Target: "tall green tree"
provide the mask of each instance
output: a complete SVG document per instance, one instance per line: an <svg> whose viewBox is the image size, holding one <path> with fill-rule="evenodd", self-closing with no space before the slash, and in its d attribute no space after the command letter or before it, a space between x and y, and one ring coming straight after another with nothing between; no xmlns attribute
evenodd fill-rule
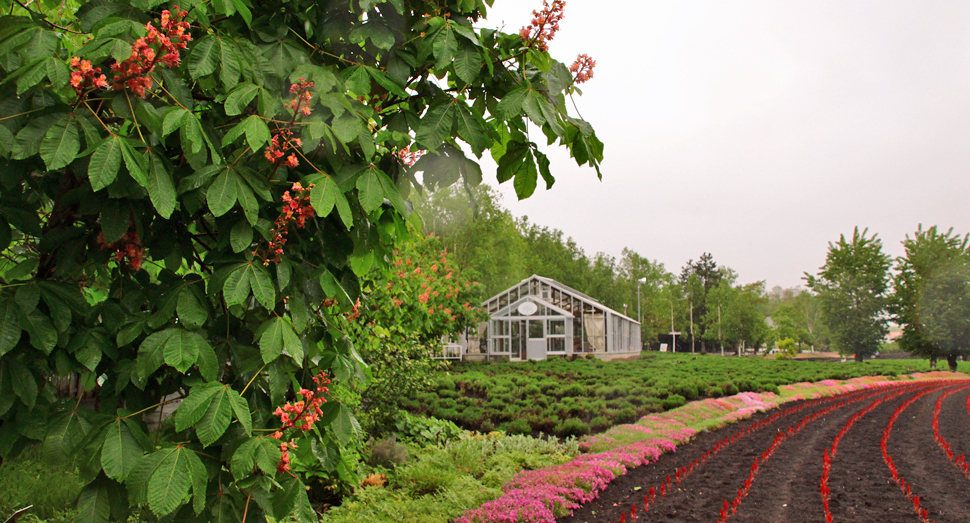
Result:
<svg viewBox="0 0 970 523"><path fill-rule="evenodd" d="M888 270L891 264L891 258L882 251L882 242L875 233L869 238L866 229L861 231L856 227L850 240L842 235L837 243L830 243L825 263L816 275L805 274L807 286L819 295L823 318L831 335L832 346L843 356L854 355L857 361L875 353L888 332L887 293L889 281Z"/></svg>
<svg viewBox="0 0 970 523"><path fill-rule="evenodd" d="M408 196L419 180L434 187L481 183L480 157L488 152L498 164L497 181L512 181L520 199L533 193L540 179L552 186L548 160L531 136L564 145L578 163L598 170L603 149L590 124L567 113L566 98L577 92L572 73L545 50L552 28L538 27L514 35L479 26L491 1L475 0L281 0L185 1L178 8L156 0L99 0L82 3L75 14L51 21L27 3L0 0L0 371L0 458L41 441L60 456L78 455L83 490L78 501L81 522L125 520L130 507L145 507L144 516L175 521L315 520L305 483L309 470L337 489L357 485L355 458L362 432L345 400L351 387L368 376L346 326L360 297L361 278L390 261L395 245L410 236ZM97 396L96 409L58 400L51 383L54 376L78 376L84 389ZM170 400L183 399L170 420L149 436L142 415Z"/></svg>
<svg viewBox="0 0 970 523"><path fill-rule="evenodd" d="M707 311L702 319L705 339L717 347L729 347L736 353L746 347L752 347L756 350L770 337L770 329L765 321L765 317L761 310L767 299L764 290L764 281L745 285L733 285L734 277L727 270L728 276L722 278L718 284L707 293Z"/></svg>
<svg viewBox="0 0 970 523"><path fill-rule="evenodd" d="M897 341L903 350L929 359L935 369L937 358L946 358L954 371L957 356L965 354L970 347L961 338L960 316L965 300L963 296L964 289L959 280L970 258L970 238L954 234L952 228L943 233L934 226L924 230L921 225L911 238L908 234L903 242L904 254L896 260L891 309L894 321L902 327L902 334Z"/></svg>
<svg viewBox="0 0 970 523"><path fill-rule="evenodd" d="M689 331L686 332L691 337L692 348L697 337L701 340L701 350L706 351L707 331L707 324L703 321L709 310L707 304L707 296L710 291L718 286L725 275L724 269L718 267L710 253L703 253L697 262L690 259L682 269L679 280L688 303L687 310Z"/></svg>
<svg viewBox="0 0 970 523"><path fill-rule="evenodd" d="M415 208L423 221L423 231L440 236L445 247L454 254L455 264L469 271L468 276L481 284L483 296L489 297L508 288L531 274L528 264L529 258L526 242L510 212L501 206L499 193L487 184L483 184L468 191L457 185L415 197Z"/></svg>
<svg viewBox="0 0 970 523"><path fill-rule="evenodd" d="M624 248L618 266L617 285L621 287L620 292L624 303L630 304L629 315L641 321L641 339L643 343L653 343L659 334L670 331L668 304L663 294L665 286L672 284L675 277L666 270L663 264L655 260L651 260L628 248ZM639 293L640 320L636 308ZM638 283L641 279L645 280L643 284Z"/></svg>

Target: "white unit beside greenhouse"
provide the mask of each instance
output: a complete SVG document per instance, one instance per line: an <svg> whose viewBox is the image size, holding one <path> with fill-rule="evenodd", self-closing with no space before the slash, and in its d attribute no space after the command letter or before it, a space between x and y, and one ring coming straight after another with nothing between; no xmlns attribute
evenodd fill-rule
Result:
<svg viewBox="0 0 970 523"><path fill-rule="evenodd" d="M531 359L544 359L548 356L564 356L592 354L601 359L623 358L639 355L641 350L640 323L607 307L585 294L551 279L534 275L483 303L483 307L490 316L490 321L481 323L477 335L470 333L460 341L462 356L467 359L478 359L506 357L511 361L523 361Z"/></svg>

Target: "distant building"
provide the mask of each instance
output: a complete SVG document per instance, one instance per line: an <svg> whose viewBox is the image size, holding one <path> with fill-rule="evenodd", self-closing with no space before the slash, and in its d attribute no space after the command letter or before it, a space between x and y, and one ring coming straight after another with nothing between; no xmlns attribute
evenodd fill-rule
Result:
<svg viewBox="0 0 970 523"><path fill-rule="evenodd" d="M478 333L467 333L458 344L452 344L449 352L454 356L458 351L464 359L492 359L506 356L511 361L540 360L550 356L592 355L605 360L636 356L641 352L640 323L605 306L589 296L549 278L534 275L482 303L483 308L490 314L490 320L479 325Z"/></svg>

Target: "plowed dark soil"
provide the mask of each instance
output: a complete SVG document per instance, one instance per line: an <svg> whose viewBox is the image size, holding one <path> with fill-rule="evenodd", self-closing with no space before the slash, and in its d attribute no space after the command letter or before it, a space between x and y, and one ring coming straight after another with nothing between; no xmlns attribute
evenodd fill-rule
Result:
<svg viewBox="0 0 970 523"><path fill-rule="evenodd" d="M779 418L749 434L748 429L771 417L776 411L761 413L743 422L697 436L694 440L652 464L633 469L615 480L597 499L576 510L572 516L558 519L558 523L616 523L623 513L630 522L630 507L636 505L638 522L719 523L726 500L732 504L758 457L760 466L748 493L727 520L748 523L813 523L826 521L819 487L824 453L851 417L879 399L884 400L853 425L844 436L832 461L830 507L835 522L887 523L920 521L910 501L894 481L882 457L880 442L893 411L906 400L933 385L927 383L877 391L861 391L824 400L785 404L783 410L801 409ZM932 420L935 403L944 389L957 387L967 382L949 384L921 397L901 414L895 425L887 447L901 474L921 496L933 522L970 523L970 481L949 460L933 438ZM956 454L970 454L970 420L965 403L970 389L964 389L945 398L940 419L940 434L948 440ZM740 433L744 434L699 465L682 482L675 481L676 472L703 456L714 445ZM780 430L787 434L767 461L760 462L761 454L771 446ZM795 430L798 422L826 409L831 410ZM644 499L652 486L657 494L644 513ZM670 476L670 492L661 498L658 487Z"/></svg>

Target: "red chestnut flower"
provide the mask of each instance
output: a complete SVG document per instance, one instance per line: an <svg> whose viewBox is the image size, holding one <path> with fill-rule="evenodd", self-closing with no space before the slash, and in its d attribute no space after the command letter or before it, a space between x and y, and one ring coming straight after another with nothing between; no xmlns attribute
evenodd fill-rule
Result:
<svg viewBox="0 0 970 523"><path fill-rule="evenodd" d="M105 74L101 74L101 68L94 68L89 60L82 60L78 57L73 57L70 63L72 70L70 84L77 94L79 99L83 99L86 94L90 91L97 88L108 88Z"/></svg>
<svg viewBox="0 0 970 523"><path fill-rule="evenodd" d="M559 29L559 23L563 17L563 13L565 5L565 0L553 0L551 6L547 0L543 0L543 9L539 11L532 10L533 18L530 24L524 27L520 30L519 34L527 47L534 47L542 51L548 51L548 42L552 40Z"/></svg>
<svg viewBox="0 0 970 523"><path fill-rule="evenodd" d="M155 28L150 21L146 26L147 35L136 40L132 45L132 53L128 59L112 64L111 68L114 73L113 88L118 91L126 87L144 99L147 90L152 87L152 80L149 75L157 64L162 64L171 67L177 67L180 62L179 49L186 49L187 43L193 39L189 32L190 24L182 20L188 15L188 11L180 11L177 5L172 7L172 11L162 10L160 22L161 30Z"/></svg>
<svg viewBox="0 0 970 523"><path fill-rule="evenodd" d="M593 70L596 64L595 60L591 59L586 53L579 55L574 63L569 68L574 76L574 83L579 84L583 83L593 78Z"/></svg>

